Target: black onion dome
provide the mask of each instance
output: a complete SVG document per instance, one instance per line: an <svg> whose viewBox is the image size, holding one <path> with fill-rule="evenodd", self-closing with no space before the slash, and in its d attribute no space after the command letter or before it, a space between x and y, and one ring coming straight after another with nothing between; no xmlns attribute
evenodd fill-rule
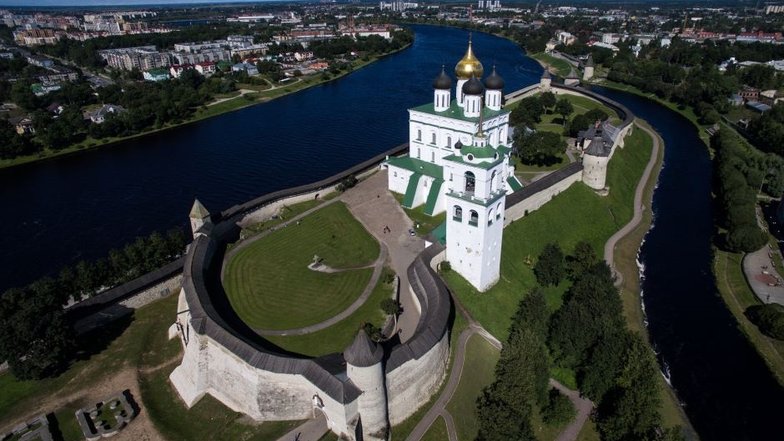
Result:
<svg viewBox="0 0 784 441"><path fill-rule="evenodd" d="M452 79L446 74L444 66L442 66L442 70L440 74L434 79L433 84L433 89L447 90L451 89L452 85Z"/></svg>
<svg viewBox="0 0 784 441"><path fill-rule="evenodd" d="M462 90L463 94L468 95L482 95L484 92L484 87L481 81L474 76L473 77L464 84L463 83Z"/></svg>
<svg viewBox="0 0 784 441"><path fill-rule="evenodd" d="M494 65L492 72L485 80L485 88L492 90L503 90L505 83L502 77L498 75Z"/></svg>

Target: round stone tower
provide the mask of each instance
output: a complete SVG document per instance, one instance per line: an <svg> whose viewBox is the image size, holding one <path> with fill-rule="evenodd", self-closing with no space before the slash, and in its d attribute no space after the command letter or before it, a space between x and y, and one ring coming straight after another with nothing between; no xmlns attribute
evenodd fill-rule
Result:
<svg viewBox="0 0 784 441"><path fill-rule="evenodd" d="M601 136L595 136L591 141L590 145L584 150L583 157L583 167L582 180L586 185L595 190L604 190L606 185L606 180L607 168L609 161L609 156L611 149L606 146Z"/></svg>
<svg viewBox="0 0 784 441"><path fill-rule="evenodd" d="M583 76L583 80L586 81L591 80L594 75L594 69L595 67L593 59L591 54L590 53L585 64L584 69Z"/></svg>
<svg viewBox="0 0 784 441"><path fill-rule="evenodd" d="M358 410L360 417L362 434L364 441L387 441L389 431L386 392L382 359L385 352L382 347L371 340L364 330L360 330L353 342L343 353L344 358L347 364L347 376L362 392L358 399Z"/></svg>
<svg viewBox="0 0 784 441"><path fill-rule="evenodd" d="M552 79L549 71L546 67L540 79L540 83L539 87L542 92L546 92L550 90L551 84Z"/></svg>

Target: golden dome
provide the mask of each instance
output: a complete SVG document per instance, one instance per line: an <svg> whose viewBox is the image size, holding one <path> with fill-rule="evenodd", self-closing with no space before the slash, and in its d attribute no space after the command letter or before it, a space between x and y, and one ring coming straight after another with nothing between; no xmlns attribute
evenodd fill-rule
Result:
<svg viewBox="0 0 784 441"><path fill-rule="evenodd" d="M472 50L472 42L469 40L468 48L464 56L457 64L455 68L455 73L458 79L465 80L469 79L474 76L481 80L483 73L483 67L480 61L475 56Z"/></svg>

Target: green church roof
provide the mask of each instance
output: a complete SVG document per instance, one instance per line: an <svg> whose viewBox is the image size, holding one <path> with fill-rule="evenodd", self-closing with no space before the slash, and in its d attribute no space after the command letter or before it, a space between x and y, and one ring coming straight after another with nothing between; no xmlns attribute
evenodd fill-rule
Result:
<svg viewBox="0 0 784 441"><path fill-rule="evenodd" d="M407 156L391 157L387 162L388 164L414 172L429 176L435 178L443 178L443 169L441 166L425 161Z"/></svg>
<svg viewBox="0 0 784 441"><path fill-rule="evenodd" d="M464 116L463 109L458 105L457 100L453 100L447 110L440 112L435 111L434 104L433 102L409 109L411 110L457 119L473 122L477 122L481 119L478 117L468 117ZM503 109L495 111L484 106L482 116L483 120L487 120L494 117L510 113L509 111Z"/></svg>

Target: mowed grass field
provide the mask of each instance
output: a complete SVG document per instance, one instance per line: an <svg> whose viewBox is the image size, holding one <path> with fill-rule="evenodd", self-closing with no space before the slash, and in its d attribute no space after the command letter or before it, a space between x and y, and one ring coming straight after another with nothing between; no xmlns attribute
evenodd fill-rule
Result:
<svg viewBox="0 0 784 441"><path fill-rule="evenodd" d="M447 409L453 417L458 435L458 440L474 440L478 433L477 399L481 396L483 389L494 381L496 364L500 356L500 351L479 335L475 334L469 338L466 348L466 356L460 382L454 394L447 405Z"/></svg>
<svg viewBox="0 0 784 441"><path fill-rule="evenodd" d="M625 148L617 150L609 165L607 183L610 188L609 195L602 197L581 183L576 183L540 209L514 222L504 230L500 281L487 292L481 294L453 270L444 275L449 285L473 316L490 332L502 341L506 340L511 318L519 302L536 284L532 269L526 262L529 257L533 262L547 243L557 242L565 253L571 253L578 241L587 241L593 245L598 255L602 256L604 244L611 235L629 221L633 214L633 200L635 188L650 157L653 142L648 135L639 129L634 129L634 133L626 138ZM553 311L562 305L562 297L568 286L568 281L564 281L560 285L543 289L549 306Z"/></svg>
<svg viewBox="0 0 784 441"><path fill-rule="evenodd" d="M243 320L251 327L267 329L291 329L318 323L333 316L347 307L360 295L370 280L372 268L356 269L333 273L311 271L308 267L315 254L322 258L324 264L337 269L354 268L371 265L380 253L379 244L351 214L342 202L335 202L302 219L299 225L292 224L261 238L238 250L226 266L223 283L232 306Z"/></svg>

